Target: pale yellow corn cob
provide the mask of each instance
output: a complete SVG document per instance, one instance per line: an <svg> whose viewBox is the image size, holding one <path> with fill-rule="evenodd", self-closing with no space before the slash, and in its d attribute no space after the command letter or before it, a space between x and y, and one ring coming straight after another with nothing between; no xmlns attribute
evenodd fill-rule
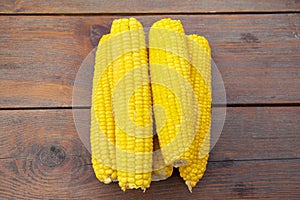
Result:
<svg viewBox="0 0 300 200"><path fill-rule="evenodd" d="M122 77L124 77L127 72L133 72L128 75L123 82L126 86L126 90L122 90L120 94L117 94L119 98L126 96L126 92L133 88L136 85L141 86L133 93L128 104L121 105L120 110L114 110L115 115L119 114L126 116L125 112L129 112L131 119L135 124L129 123L124 125L126 130L125 130L117 124L115 129L116 139L116 155L118 172L117 172L119 184L122 190L137 188L144 190L150 186L151 180L152 158L152 150L153 146L152 139L152 129L147 133L139 133L137 130L139 126L144 126L151 125L151 94L149 82L148 67L144 67L148 62L144 34L142 30L142 25L135 18L125 19L115 20L112 25L111 33L117 33L121 34L126 31L130 31L130 35L127 34L122 36L122 44L119 44L120 48L128 49L136 48L140 50L134 50L123 55L115 62L113 63L114 87L116 87Z"/></svg>
<svg viewBox="0 0 300 200"><path fill-rule="evenodd" d="M199 66L197 67L202 66L198 70L193 66L191 66L191 73L190 80L198 100L198 104L201 111L199 114L200 124L194 140L188 151L182 156L182 160L189 160L188 164L179 168L180 176L184 179L186 184L191 192L199 180L203 176L206 169L207 162L209 155L209 148L211 113L211 71L210 48L207 40L203 37L195 35L190 35L189 39L195 42L193 45L189 45L190 49L189 48L190 54L188 55L195 56L191 60ZM199 44L202 49L202 55L192 53L193 49L198 46Z"/></svg>
<svg viewBox="0 0 300 200"><path fill-rule="evenodd" d="M91 119L90 139L91 143L92 161L93 167L97 178L103 183L108 184L113 181L116 181L117 177L116 164L114 144L115 142L115 125L112 113L111 101L112 91L112 72L112 68L108 67L103 73L99 81L101 69L107 67L101 65L106 58L107 60L107 56L102 54L98 49L96 53L94 72L93 85L92 96ZM102 43L107 40L111 35L104 35L101 39L99 43L99 49ZM101 130L103 134L100 134L100 128ZM108 52L107 55L111 55Z"/></svg>
<svg viewBox="0 0 300 200"><path fill-rule="evenodd" d="M181 125L186 124L185 121L192 117L187 114L186 110L182 109L179 104L179 98L185 104L189 105L190 103L186 97L190 95L187 88L179 82L179 75L188 81L190 74L190 67L188 62L186 62L185 57L187 57L187 46L183 44L185 43L184 31L180 21L179 20L163 19L155 23L154 23L150 30L149 43L150 48L149 52L150 68L151 79L156 80L156 77L161 76L161 73L152 65L157 65L166 66L173 70L176 70L177 75L170 77L174 88L179 88L180 92L176 95L167 88L158 84L152 83L153 105L161 105L164 109L165 117L154 108L154 114L157 125L158 124L165 119L166 121L162 129L158 131L158 137L163 156L167 165L172 164L176 167L181 166L187 163L185 160L180 159L180 156L187 150L188 140L192 140L191 136L179 132L179 128L190 129L192 131L185 131L192 133L194 128L188 126L184 127ZM176 139L177 146L170 146L170 143L173 141L177 134L181 134ZM172 49L166 49L171 44ZM179 34L170 36L174 32ZM152 48L159 43L159 47Z"/></svg>

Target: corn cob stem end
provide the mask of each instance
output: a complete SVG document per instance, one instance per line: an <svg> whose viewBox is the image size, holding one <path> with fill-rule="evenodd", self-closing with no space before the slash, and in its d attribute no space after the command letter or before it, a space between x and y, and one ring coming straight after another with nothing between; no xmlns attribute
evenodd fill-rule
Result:
<svg viewBox="0 0 300 200"><path fill-rule="evenodd" d="M121 187L121 189L124 193L126 190L127 189L139 189L137 187L133 186L123 186L125 187ZM139 187L143 192L144 194L147 188L143 187Z"/></svg>
<svg viewBox="0 0 300 200"><path fill-rule="evenodd" d="M197 182L189 180L185 181L185 183L187 186L190 192L192 193L192 188L195 187Z"/></svg>

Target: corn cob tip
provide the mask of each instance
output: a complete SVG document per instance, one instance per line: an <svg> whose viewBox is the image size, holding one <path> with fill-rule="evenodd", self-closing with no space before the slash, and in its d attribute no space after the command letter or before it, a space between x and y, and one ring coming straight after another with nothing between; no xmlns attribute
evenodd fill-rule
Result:
<svg viewBox="0 0 300 200"><path fill-rule="evenodd" d="M126 192L127 189L141 189L143 192L144 194L147 188L143 187L138 188L135 186L124 186L120 188L122 189L121 190L124 192Z"/></svg>
<svg viewBox="0 0 300 200"><path fill-rule="evenodd" d="M192 188L190 184L190 181L186 181L185 183L187 186L190 192L191 194L192 192Z"/></svg>
<svg viewBox="0 0 300 200"><path fill-rule="evenodd" d="M176 32L183 33L184 33L184 29L182 25L180 20L174 20L170 18L165 18L163 19L158 21L153 24L151 28L160 28L172 30Z"/></svg>
<svg viewBox="0 0 300 200"><path fill-rule="evenodd" d="M115 34L128 30L134 30L138 29L143 28L142 24L136 19L132 17L131 18L127 18L115 19L112 23L111 30L111 34Z"/></svg>
<svg viewBox="0 0 300 200"><path fill-rule="evenodd" d="M208 41L204 36L200 36L196 34L190 34L192 35L188 35L188 38L193 40L199 44L208 54L209 56L211 53L210 46Z"/></svg>
<svg viewBox="0 0 300 200"><path fill-rule="evenodd" d="M110 178L106 178L106 180L105 178L103 182L106 184L110 184L112 181L112 179Z"/></svg>
<svg viewBox="0 0 300 200"><path fill-rule="evenodd" d="M185 180L185 183L187 186L190 192L192 193L192 188L196 186L196 182L194 181L187 180L186 182Z"/></svg>
<svg viewBox="0 0 300 200"><path fill-rule="evenodd" d="M139 28L143 28L142 24L136 19L132 17L130 18L129 19L129 26L131 29L131 30Z"/></svg>

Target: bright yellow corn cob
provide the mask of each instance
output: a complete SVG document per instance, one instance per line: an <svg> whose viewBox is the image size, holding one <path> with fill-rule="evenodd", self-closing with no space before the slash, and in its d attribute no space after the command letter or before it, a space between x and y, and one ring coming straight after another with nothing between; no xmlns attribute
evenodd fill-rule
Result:
<svg viewBox="0 0 300 200"><path fill-rule="evenodd" d="M126 101L113 103L113 107L118 105L119 111L115 107L114 111L115 115L125 116L128 111L131 119L135 123L120 124L116 124L116 155L118 172L117 172L119 184L122 190L137 188L144 190L150 186L151 181L152 159L152 150L153 146L152 139L152 128L146 132L138 131L139 127L149 126L152 127L151 122L151 94L149 82L147 48L146 50L145 38L142 25L134 18L126 19L115 20L112 25L111 33L117 33L121 34L123 44L119 44L119 48L127 49L131 49L133 50L121 56L117 61L113 63L114 87L118 87L117 83L121 82L121 78L125 77L122 83L126 86L124 90L120 90L120 94L114 94L116 98L122 98L128 95L137 84L139 86L134 92L131 97L128 106ZM122 32L126 32L130 31L130 34L122 34Z"/></svg>
<svg viewBox="0 0 300 200"><path fill-rule="evenodd" d="M195 35L190 35L188 38L190 39L189 43L190 51L189 55L193 56L193 48L198 48L202 50L202 54L196 54L196 57L190 58L193 63L197 64L198 68L191 66L191 74L190 79L193 86L194 91L197 97L199 108L202 110L199 114L200 124L193 142L188 150L182 157L183 160L189 160L188 164L179 168L180 176L184 179L186 184L192 193L192 189L203 175L206 169L206 166L209 155L209 151L210 145L209 141L210 137L211 107L211 71L210 48L207 40L203 37Z"/></svg>
<svg viewBox="0 0 300 200"><path fill-rule="evenodd" d="M210 84L211 80L210 75L210 50L207 42L204 38L193 35L189 37L191 39L182 40L178 34L167 32L169 38L165 38L162 33L152 38L150 34L150 64L155 63L158 63L172 67L186 79L192 85L193 89L200 112L196 117L200 122L198 129L192 143L184 154L180 154L180 158L175 160L174 166L177 162L175 161L183 163L180 168L181 175L190 189L195 186L198 181L203 175L207 161L209 148L210 109L211 101L211 88ZM182 28L173 28L176 27L181 27L180 22L167 19L154 23L153 27L172 30L183 33ZM163 96L167 91L163 88L152 87L154 104L159 104L163 102L167 102L170 98L167 95ZM177 40L173 43L168 41L169 45L170 43L175 47L173 48L168 47L160 49L151 48L151 42L154 40L158 40L162 43L167 40L175 37ZM175 132L171 127L170 135L163 130L158 134L161 144L169 144ZM153 109L156 121L161 120L161 115ZM155 70L150 66L151 78L156 75ZM168 121L168 107L164 106ZM174 121L172 122L178 123L177 118L171 118L169 119ZM177 109L172 111L175 113L180 114ZM181 113L182 118L187 118L187 116ZM177 63L181 63L175 67L173 63ZM165 160L169 155L164 154ZM184 43L188 43L183 45L177 43ZM170 136L165 138L165 135ZM165 64L163 61L165 59Z"/></svg>
<svg viewBox="0 0 300 200"><path fill-rule="evenodd" d="M161 130L158 130L158 136L161 149L166 165L172 164L176 167L181 166L187 163L185 160L180 159L180 156L187 150L189 142L191 142L193 136L184 133L194 133L194 127L190 126L184 126L189 119L192 118L182 106L183 104L190 105L188 98L190 96L189 91L184 84L180 83L180 75L184 80L189 80L190 74L190 65L185 59L187 56L187 50L186 41L183 28L179 20L163 19L155 23L154 23L150 30L149 39L149 50L150 70L150 74L152 82L152 86L153 104L162 106L164 108L165 116L154 107L154 113L156 124L159 124L166 120L164 125ZM170 84L172 88L178 88L179 92L176 94L168 88L154 82L162 75L161 70L166 67L177 72L171 78L169 74ZM185 129L185 132L180 131L179 129ZM174 145L169 145L173 142Z"/></svg>
<svg viewBox="0 0 300 200"><path fill-rule="evenodd" d="M107 59L106 55L104 55L98 49L96 53L94 72L93 85L92 96L91 119L90 139L91 143L92 158L92 162L95 173L97 178L103 183L107 184L117 179L116 163L114 146L115 140L115 125L114 120L112 114L111 100L112 92L112 85L110 84L112 81L112 69L113 68L109 67L101 74L102 69L106 67L101 65L105 59ZM104 35L101 39L99 43L99 49L102 43L107 40L111 35ZM99 81L100 75L101 75L101 79Z"/></svg>

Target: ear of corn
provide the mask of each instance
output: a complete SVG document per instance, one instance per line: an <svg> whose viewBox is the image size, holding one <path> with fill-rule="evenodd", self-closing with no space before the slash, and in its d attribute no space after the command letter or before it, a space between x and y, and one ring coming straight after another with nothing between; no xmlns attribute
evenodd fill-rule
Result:
<svg viewBox="0 0 300 200"><path fill-rule="evenodd" d="M151 182L152 156L152 129L145 130L138 127L151 126L151 95L149 81L147 52L144 33L142 30L142 26L135 18L125 19L115 20L112 25L112 32L120 33L122 40L119 48L128 49L133 50L124 54L113 64L114 74L114 83L115 87L123 87L123 89L117 90L121 93L114 93L114 99L113 103L115 118L117 114L122 120L129 112L130 118L123 123L117 123L115 131L116 137L116 154L119 186L125 191L127 189L140 188L144 190L149 187ZM129 102L125 101L119 101L117 100L131 95ZM121 33L126 31L131 32L127 35ZM129 94L132 90L134 94ZM134 91L134 88L139 87Z"/></svg>
<svg viewBox="0 0 300 200"><path fill-rule="evenodd" d="M151 63L158 63L172 67L188 81L193 88L193 92L196 96L196 100L198 105L199 111L196 117L199 121L199 126L196 126L194 138L182 139L186 144L190 139L192 142L183 154L176 149L173 150L179 155L179 158L170 157L175 160L173 162L174 167L180 163L180 173L190 190L191 191L198 181L203 175L207 163L209 148L209 135L211 111L211 90L210 59L210 49L205 38L195 35L190 36L182 40L181 35L184 32L179 28L173 28L176 27L181 27L176 20L164 19L154 24L151 29L156 28L165 29L163 33L150 35L149 43L150 43L150 65L151 79L155 78L157 74L154 67L153 69ZM152 86L153 98L153 103L158 104L170 101L169 96L165 95L167 92L164 88L156 89ZM176 132L172 127L172 123L167 123L170 134L164 129L157 134L163 147L164 143L169 144L171 139ZM173 126L179 122L178 118L174 117L178 115L186 119L192 117L179 112L178 109L173 109L174 116L167 116L165 117L173 121ZM163 115L159 113L154 111L156 121L163 121L159 118ZM168 160L169 155L165 151L164 158ZM169 40L171 38L176 38L175 42ZM183 92L179 95L190 95ZM167 112L168 106L165 107L165 112ZM155 41L159 44L152 45ZM163 46L165 40L167 41L165 46ZM177 104L167 103L173 106ZM164 32L168 36L164 37ZM183 90L188 91L185 87ZM178 140L178 145L181 145ZM175 66L177 62L179 65ZM152 35L156 36L151 38ZM169 32L165 30L171 30Z"/></svg>
<svg viewBox="0 0 300 200"><path fill-rule="evenodd" d="M179 20L163 19L153 24L150 30L149 37L149 49L150 70L153 99L153 104L162 106L166 116L156 109L154 109L154 114L157 126L162 128L158 132L159 142L166 165L173 165L176 167L187 164L187 161L180 158L181 156L187 149L194 136L194 125L192 120L196 120L193 116L193 103L190 92L191 91L184 82L190 78L190 66L184 57L187 57L187 46L183 28ZM168 76L168 80L164 82L170 86L166 87L157 83L159 79L167 79ZM164 125L159 125L165 120ZM174 73L171 77L170 73ZM160 78L165 75L167 77ZM188 104L190 106L183 107Z"/></svg>
<svg viewBox="0 0 300 200"><path fill-rule="evenodd" d="M190 81L193 86L194 91L197 97L199 108L201 108L201 112L199 112L200 125L198 129L194 139L188 151L183 154L182 159L189 160L188 164L179 168L180 176L184 179L186 184L192 193L192 189L203 175L206 169L207 159L208 161L210 142L209 144L210 134L211 110L211 71L210 48L206 39L203 37L195 35L189 35L189 55L194 56L190 59L194 66L192 66L191 71ZM203 53L193 54L197 49Z"/></svg>
<svg viewBox="0 0 300 200"><path fill-rule="evenodd" d="M102 73L106 66L102 66L102 62L103 64L107 58L108 53L103 53L98 50L96 54L94 72L93 85L92 96L91 119L90 139L91 143L92 158L92 162L95 173L97 178L102 182L107 184L117 179L115 152L114 144L115 142L115 125L112 113L112 108L110 103L112 94L112 85L109 83L112 83L112 69L113 68L109 67ZM106 35L101 38L99 44L99 48L110 36L111 35Z"/></svg>

